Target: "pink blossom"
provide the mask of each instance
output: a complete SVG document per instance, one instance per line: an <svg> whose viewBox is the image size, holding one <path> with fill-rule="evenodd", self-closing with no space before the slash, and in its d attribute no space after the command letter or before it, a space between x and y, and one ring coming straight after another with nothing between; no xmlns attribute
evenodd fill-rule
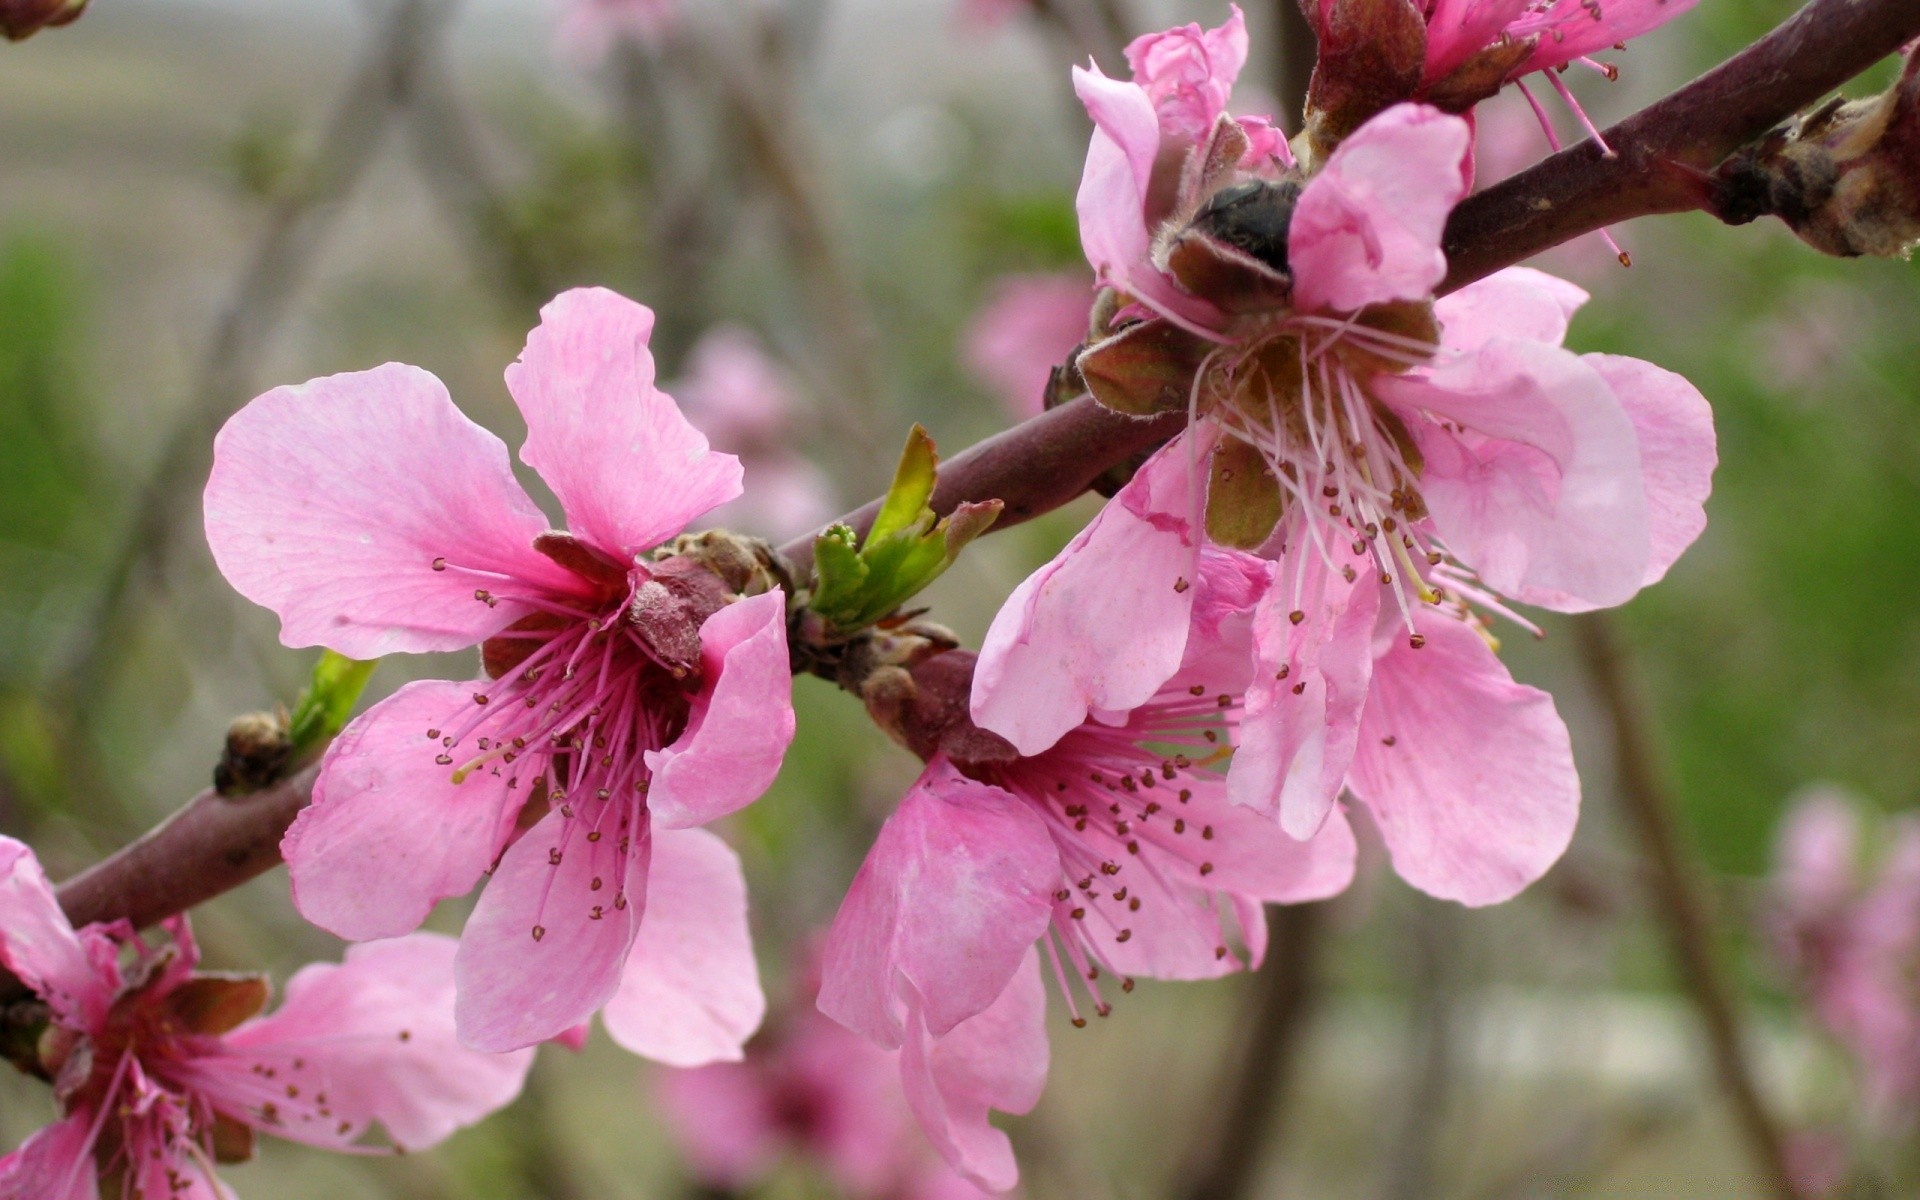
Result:
<svg viewBox="0 0 1920 1200"><path fill-rule="evenodd" d="M1230 5L1230 18L1220 27L1207 31L1196 23L1138 37L1124 49L1135 83L1144 90L1157 112L1162 132L1195 140L1205 137L1226 109L1227 99L1248 55L1248 41L1243 14L1237 5Z"/></svg>
<svg viewBox="0 0 1920 1200"><path fill-rule="evenodd" d="M1103 976L1130 990L1134 976L1203 980L1238 970L1265 948L1261 903L1317 899L1344 889L1353 872L1354 843L1343 818L1329 819L1315 837L1300 842L1227 799L1224 779L1210 769L1227 751L1249 665L1247 602L1270 568L1253 557L1208 550L1199 561L1187 652L1163 688L1129 711L1100 711L1035 755L966 765L935 758L886 823L836 917L826 948L820 1009L885 1048L900 1048L910 1101L933 1141L964 1176L992 1190L1010 1186L1018 1176L1005 1137L985 1123L988 1108L1021 1113L1036 1100L1047 1064L1034 945L1038 941L1076 1023L1082 1021L1073 979L1100 1016L1110 1008Z"/></svg>
<svg viewBox="0 0 1920 1200"><path fill-rule="evenodd" d="M714 1187L740 1192L764 1183L785 1152L817 1166L850 1200L960 1200L983 1195L975 1186L958 1177L934 1153L913 1122L902 1085L898 1052L885 1050L826 1017L813 1006L817 984L800 987L799 1001L748 1046L746 1061L662 1072L656 1091L667 1124L697 1179Z"/></svg>
<svg viewBox="0 0 1920 1200"><path fill-rule="evenodd" d="M1429 85L1452 73L1475 55L1493 46L1525 48L1524 55L1504 76L1510 82L1530 73L1557 70L1575 62L1611 75L1611 71L1588 56L1649 32L1690 10L1698 0L1459 0L1426 0L1427 31L1424 79Z"/></svg>
<svg viewBox="0 0 1920 1200"><path fill-rule="evenodd" d="M739 462L715 451L653 384L650 311L603 289L568 291L548 305L506 381L530 429L521 458L544 477L565 510L572 533L556 533L513 477L503 443L461 415L432 375L397 364L274 390L249 403L221 432L206 497L207 532L217 562L235 588L281 615L283 642L364 657L481 645L482 679L412 682L356 719L326 753L313 797L284 841L297 908L314 923L355 941L397 936L416 927L434 905L492 876L469 921L457 964L461 1037L479 1049L512 1049L559 1036L608 1003L608 1029L629 1048L678 1060L733 1056L761 1016L737 859L699 826L752 802L772 781L793 731L783 595L747 580L724 581L701 565L698 545L662 547L695 517L740 494ZM651 997L644 1005L618 1003L633 988Z"/></svg>
<svg viewBox="0 0 1920 1200"><path fill-rule="evenodd" d="M72 928L29 847L0 836L0 960L48 1005L51 1023L38 1045L63 1116L0 1161L0 1198L7 1200L95 1200L101 1193L210 1199L231 1196L212 1171L256 1129L326 1149L357 1149L377 1124L398 1149L423 1149L509 1103L522 1087L534 1051L491 1056L460 1047L452 1021L455 943L426 933L349 950L345 963L309 965L293 977L277 1012L257 1017L269 994L262 978L195 974L198 951L184 916L167 923L170 945L153 950L123 923Z"/></svg>
<svg viewBox="0 0 1920 1200"><path fill-rule="evenodd" d="M822 526L839 512L833 489L824 472L795 448L805 413L790 374L769 356L757 338L744 328L722 324L705 333L689 355L686 372L673 386L688 419L716 446L738 456L753 481L753 490L711 512L708 522L780 541Z"/></svg>
<svg viewBox="0 0 1920 1200"><path fill-rule="evenodd" d="M1051 374L1086 337L1092 291L1083 273L1009 274L993 282L985 302L963 336L963 358L972 373L999 393L1008 414L1020 420L1040 413Z"/></svg>
<svg viewBox="0 0 1920 1200"><path fill-rule="evenodd" d="M1920 818L1905 815L1887 822L1877 861L1864 864L1860 805L1834 788L1811 789L1795 803L1780 831L1769 914L1774 945L1810 1002L1815 1017L1852 1055L1860 1072L1867 1109L1894 1128L1905 1129L1920 1105Z"/></svg>
<svg viewBox="0 0 1920 1200"><path fill-rule="evenodd" d="M682 18L680 0L562 0L564 6L557 40L566 52L588 64L600 62L618 43L628 41L649 47L657 46L676 29Z"/></svg>
<svg viewBox="0 0 1920 1200"><path fill-rule="evenodd" d="M1474 904L1506 899L1545 870L1565 846L1577 817L1578 790L1564 729L1545 694L1514 684L1483 642L1476 609L1512 616L1502 597L1569 611L1619 603L1659 578L1701 530L1714 455L1710 409L1686 380L1634 359L1569 353L1560 345L1584 292L1541 273L1515 268L1434 302L1446 266L1439 242L1450 207L1466 193L1467 124L1417 104L1391 108L1350 135L1304 184L1231 152L1245 140L1225 120L1178 172L1185 192L1156 224L1145 185L1162 145L1141 89L1081 73L1076 80L1097 124L1080 196L1083 239L1104 280L1123 293L1113 332L1078 360L1096 396L1128 411L1181 404L1197 416L1194 428L1158 453L1075 542L1017 592L989 630L975 679L974 718L1031 756L1096 710L1136 703L1164 682L1184 652L1193 558L1217 516L1276 564L1255 605L1253 671L1229 788L1235 802L1273 815L1296 838L1313 834L1347 786L1374 811L1402 875L1425 891ZM1209 222L1209 195L1278 205L1295 188L1283 247ZM1216 492L1222 471L1255 491Z"/></svg>

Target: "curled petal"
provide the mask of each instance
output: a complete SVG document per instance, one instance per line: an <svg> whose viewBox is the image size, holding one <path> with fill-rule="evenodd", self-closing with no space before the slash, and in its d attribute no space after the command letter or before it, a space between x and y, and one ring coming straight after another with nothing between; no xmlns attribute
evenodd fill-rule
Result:
<svg viewBox="0 0 1920 1200"><path fill-rule="evenodd" d="M312 804L300 813L282 843L296 906L307 920L351 941L393 937L415 930L439 900L468 893L504 846L527 793L506 787L506 780L481 769L459 784L452 781L456 764L439 764L437 757L452 757L439 741L428 737L472 709L475 685L436 681L410 683L354 720L328 750L315 783Z"/></svg>
<svg viewBox="0 0 1920 1200"><path fill-rule="evenodd" d="M1346 139L1302 191L1292 217L1288 241L1297 307L1349 313L1378 302L1425 299L1445 275L1446 263L1439 244L1447 214L1466 193L1471 134L1465 121L1422 105L1401 104L1374 117Z"/></svg>
<svg viewBox="0 0 1920 1200"><path fill-rule="evenodd" d="M650 838L643 808L635 825L618 804L604 804L569 815L566 807L551 812L506 852L466 925L455 966L458 993L455 1011L461 1043L478 1050L500 1052L535 1045L561 1035L599 1010L615 993L641 921L646 898Z"/></svg>
<svg viewBox="0 0 1920 1200"><path fill-rule="evenodd" d="M936 757L885 824L850 887L825 943L819 1010L881 1045L898 1048L907 1037L906 1010L913 1007L936 1037L992 1005L1046 924L1062 867L1044 823L1029 805L1000 789L967 778Z"/></svg>
<svg viewBox="0 0 1920 1200"><path fill-rule="evenodd" d="M1690 10L1698 0L1608 0L1603 4L1590 5L1563 0L1530 19L1515 22L1509 32L1517 38L1539 36L1534 53L1512 72L1513 76L1560 67L1579 58L1641 36Z"/></svg>
<svg viewBox="0 0 1920 1200"><path fill-rule="evenodd" d="M1090 710L1128 711L1148 701L1179 668L1184 656L1194 598L1193 467L1189 453L1197 434L1178 437L1157 453L1056 558L1024 581L1001 607L984 640L974 679L971 706L974 722L1008 739L1023 755L1039 754L1086 718Z"/></svg>
<svg viewBox="0 0 1920 1200"><path fill-rule="evenodd" d="M721 839L705 830L659 830L654 833L645 912L618 989L602 1011L607 1031L624 1049L679 1068L741 1058L744 1043L758 1027L766 1011L748 928L746 883L738 857Z"/></svg>
<svg viewBox="0 0 1920 1200"><path fill-rule="evenodd" d="M1207 30L1195 23L1138 37L1125 48L1125 56L1137 83L1152 100L1163 131L1195 140L1203 138L1225 110L1231 91L1248 55L1248 38L1243 14L1237 5L1231 5L1229 19L1218 28Z"/></svg>
<svg viewBox="0 0 1920 1200"><path fill-rule="evenodd" d="M901 1070L909 1105L935 1147L956 1171L973 1183L993 1191L1005 1191L1018 1182L1018 1170L1008 1137L988 1122L991 1109L1017 1114L1031 1111L1044 1089L1049 1054L1044 1023L1045 996L1036 950L1029 946L1001 994L985 1009L938 1038L930 1033L916 1002L909 1007L909 1035L901 1053Z"/></svg>
<svg viewBox="0 0 1920 1200"><path fill-rule="evenodd" d="M655 388L655 363L648 345L654 322L652 310L600 287L565 291L542 308L540 325L531 333L520 359L506 369L506 382L529 427L520 457L543 477L563 504L570 530L604 550L630 557L667 541L697 517L741 494L741 465L734 456L711 451L706 438L685 419L671 397Z"/></svg>
<svg viewBox="0 0 1920 1200"><path fill-rule="evenodd" d="M1446 547L1496 591L1517 597L1534 590L1566 593L1596 607L1617 604L1634 595L1646 577L1650 553L1646 484L1634 426L1603 374L1573 354L1545 344L1502 338L1490 341L1475 354L1451 358L1419 376L1376 378L1377 395L1408 414L1424 411L1464 429L1459 434L1423 417L1409 417L1425 463L1420 490Z"/></svg>
<svg viewBox="0 0 1920 1200"><path fill-rule="evenodd" d="M680 828L707 823L755 801L773 782L795 730L786 630L786 596L778 590L739 600L708 616L700 631L703 687L694 700L686 729L671 746L644 755L652 777L648 802L655 822L663 828Z"/></svg>
<svg viewBox="0 0 1920 1200"><path fill-rule="evenodd" d="M92 1160L92 1140L89 1135L96 1116L94 1111L84 1108L32 1134L21 1146L0 1159L0 1200L99 1200L97 1169Z"/></svg>
<svg viewBox="0 0 1920 1200"><path fill-rule="evenodd" d="M321 645L361 660L398 652L445 651L476 644L531 611L510 596L514 582L567 590L571 577L533 550L533 541L549 524L513 476L504 443L460 413L437 378L417 368L389 363L373 370L330 376L264 393L231 417L215 440L215 458L204 499L206 534L218 567L237 591L281 617L283 643L295 647ZM475 594L496 590L510 593L490 603Z"/></svg>
<svg viewBox="0 0 1920 1200"><path fill-rule="evenodd" d="M1514 682L1477 630L1444 615L1422 614L1417 625L1426 645L1418 649L1399 638L1377 664L1349 787L1370 809L1386 843L1397 873L1412 886L1438 897L1476 906L1506 901L1544 874L1569 845L1579 814L1579 785L1566 728L1547 693Z"/></svg>
<svg viewBox="0 0 1920 1200"><path fill-rule="evenodd" d="M109 964L96 965L59 904L52 887L31 848L14 839L0 835L0 963L17 976L70 1027L82 1030L98 1028L114 998L118 978Z"/></svg>
<svg viewBox="0 0 1920 1200"><path fill-rule="evenodd" d="M268 1127L276 1134L325 1146L349 1145L375 1123L383 1127L395 1144L409 1151L425 1148L507 1105L519 1094L535 1055L531 1048L504 1054L484 1054L459 1045L454 1025L456 941L438 934L418 933L401 938L348 947L344 963L307 965L288 982L285 1002L272 1015L249 1022L225 1038L218 1064L227 1073L226 1087L209 1086L209 1095L233 1117L258 1122L247 1100L257 1085L256 1063L272 1069L280 1083L303 1075L313 1080L306 1092L323 1097L327 1119L312 1123L289 1118L287 1098L277 1099L282 1119ZM202 1062L198 1068L213 1085L214 1064Z"/></svg>

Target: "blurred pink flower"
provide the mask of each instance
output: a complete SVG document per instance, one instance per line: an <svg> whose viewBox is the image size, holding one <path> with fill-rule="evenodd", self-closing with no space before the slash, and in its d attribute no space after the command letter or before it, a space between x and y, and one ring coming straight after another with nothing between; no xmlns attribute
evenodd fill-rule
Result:
<svg viewBox="0 0 1920 1200"><path fill-rule="evenodd" d="M1769 915L1775 947L1810 1001L1815 1018L1855 1057L1869 1110L1896 1128L1904 1128L1920 1108L1920 817L1904 816L1888 821L1877 862L1864 863L1859 804L1834 788L1814 789L1796 801L1780 831Z"/></svg>
<svg viewBox="0 0 1920 1200"><path fill-rule="evenodd" d="M1239 970L1232 928L1256 962L1265 947L1262 902L1294 902L1334 895L1351 880L1355 844L1343 819L1333 818L1310 840L1296 842L1267 821L1228 802L1223 778L1210 768L1225 755L1249 669L1247 605L1270 569L1252 556L1208 551L1200 561L1186 661L1155 696L1134 710L1101 712L1033 756L958 765L936 756L884 827L837 915L826 945L820 1008L883 1047L902 1048L910 1102L931 1137L963 1175L984 1187L1004 1190L1018 1178L1006 1137L986 1124L988 1107L1023 1113L1037 1098L1047 1064L1033 943L1039 941L1076 1023L1081 1023L1071 977L1101 1016L1109 1009L1099 978L1106 972L1130 991L1135 976L1204 980ZM993 1083L966 1090L942 1078L943 1063L963 1079ZM973 1026L990 1021L1021 1033L990 1037Z"/></svg>
<svg viewBox="0 0 1920 1200"><path fill-rule="evenodd" d="M751 803L772 781L794 729L781 592L736 597L715 574L662 546L702 513L740 494L740 464L709 446L653 382L650 311L609 291L568 291L548 305L506 381L530 429L521 454L558 495L573 533L557 533L514 478L503 443L461 415L433 376L398 364L269 391L235 415L220 434L205 503L208 538L220 568L241 593L279 613L286 645L323 645L355 658L482 646L483 679L412 682L359 717L327 751L312 799L284 840L297 908L314 923L355 941L397 936L416 927L434 905L492 876L468 923L457 965L461 1037L477 1049L506 1050L557 1037L605 1005L610 1033L634 1051L679 1062L735 1056L763 1011L747 935L742 881L731 850L696 827Z"/></svg>
<svg viewBox="0 0 1920 1200"><path fill-rule="evenodd" d="M985 301L963 336L964 360L973 373L999 393L1009 415L1023 420L1041 412L1050 375L1086 337L1093 292L1085 275L1078 272L1010 274L993 281Z"/></svg>
<svg viewBox="0 0 1920 1200"><path fill-rule="evenodd" d="M787 1011L748 1046L746 1061L664 1072L658 1076L657 1093L668 1127L700 1182L738 1192L760 1185L788 1152L816 1166L849 1200L962 1200L984 1194L956 1175L935 1155L911 1119L901 1081L899 1054L879 1047L824 1016L814 1006L816 985L808 984Z"/></svg>
<svg viewBox="0 0 1920 1200"><path fill-rule="evenodd" d="M452 1022L454 942L425 933L349 950L345 963L309 965L294 976L278 1011L260 1018L269 991L263 977L195 974L199 954L185 917L167 922L172 945L154 951L123 923L72 928L29 847L0 836L0 963L20 977L50 1009L51 1023L38 1044L41 1063L51 1076L62 1117L0 1160L0 1198L7 1200L96 1200L105 1182L107 1194L204 1200L231 1195L212 1173L217 1154L232 1162L256 1129L328 1149L356 1149L377 1123L400 1150L420 1150L504 1106L518 1094L532 1061L532 1049L502 1055L479 1054L458 1045Z"/></svg>
<svg viewBox="0 0 1920 1200"><path fill-rule="evenodd" d="M1273 815L1293 837L1312 836L1346 786L1370 804L1403 877L1430 893L1478 905L1508 898L1550 866L1571 838L1579 799L1565 729L1545 694L1514 684L1481 639L1473 606L1508 615L1502 596L1569 612L1618 603L1659 578L1700 531L1715 457L1710 409L1686 380L1634 359L1569 353L1560 346L1583 291L1532 270L1511 269L1434 302L1446 266L1439 239L1449 210L1466 191L1467 123L1422 105L1398 105L1359 128L1304 185L1271 175L1277 161L1232 156L1241 139L1230 119L1168 166L1169 138L1144 89L1080 70L1075 81L1097 125L1079 197L1083 244L1104 281L1125 294L1113 334L1082 352L1081 367L1097 395L1146 356L1162 371L1190 362L1191 383L1144 376L1196 412L1196 424L1148 463L1084 532L1004 606L984 642L973 702L974 720L1035 755L1097 710L1130 710L1162 687L1184 655L1202 515L1248 521L1245 491L1210 495L1202 470L1266 490L1250 542L1277 561L1271 585L1257 590L1252 681L1229 786L1233 801ZM1213 238L1193 215L1221 196L1277 202L1293 191L1281 244ZM1197 296L1181 281L1191 238L1211 266L1185 277L1258 287ZM1182 180L1175 227L1154 216L1159 178L1171 170Z"/></svg>
<svg viewBox="0 0 1920 1200"><path fill-rule="evenodd" d="M754 335L739 326L723 325L710 329L690 351L684 375L673 386L688 419L716 445L739 457L752 488L708 515L709 524L736 529L779 541L825 525L839 511L833 487L822 470L795 448L806 416L793 381L783 366L771 358Z"/></svg>
<svg viewBox="0 0 1920 1200"><path fill-rule="evenodd" d="M649 47L658 46L681 21L681 0L561 0L564 7L558 34L559 43L567 53L587 63L597 63L618 43L628 40Z"/></svg>

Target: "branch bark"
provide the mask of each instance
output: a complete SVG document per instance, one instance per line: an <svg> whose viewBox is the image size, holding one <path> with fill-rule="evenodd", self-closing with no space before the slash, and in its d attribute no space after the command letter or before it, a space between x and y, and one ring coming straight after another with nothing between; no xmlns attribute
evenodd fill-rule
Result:
<svg viewBox="0 0 1920 1200"><path fill-rule="evenodd" d="M1677 802L1660 766L1643 701L1618 633L1606 616L1593 612L1573 620L1580 656L1614 733L1616 786L1622 808L1646 861L1648 891L1684 986L1701 1018L1715 1075L1732 1108L1763 1182L1778 1200L1799 1200L1780 1128L1761 1095L1747 1051L1743 1016L1718 954L1718 934L1676 816Z"/></svg>

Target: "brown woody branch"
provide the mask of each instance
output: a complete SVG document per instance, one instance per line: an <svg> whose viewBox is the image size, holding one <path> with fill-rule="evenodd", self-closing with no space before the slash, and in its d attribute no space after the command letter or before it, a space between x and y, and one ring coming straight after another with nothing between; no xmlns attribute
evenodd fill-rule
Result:
<svg viewBox="0 0 1920 1200"><path fill-rule="evenodd" d="M1453 290L1554 244L1631 217L1703 207L1709 200L1704 173L1728 155L1920 34L1920 4L1912 0L1813 0L1794 18L1700 79L1607 132L1620 157L1605 159L1589 144L1572 148L1461 204L1448 224L1446 245L1453 268L1442 290ZM142 925L211 898L269 869L279 861L279 838L311 794L312 770L239 802L204 792L154 831L60 887L61 902L75 922L128 918ZM1005 506L998 528L1009 527L1067 504L1109 469L1170 436L1181 424L1178 414L1141 421L1117 415L1083 397L996 435L952 458L942 471L931 505L943 515L966 501L1002 500ZM802 572L812 564L811 536L783 548ZM862 532L870 525L878 500L843 519ZM0 1002L18 994L16 982L0 971Z"/></svg>

